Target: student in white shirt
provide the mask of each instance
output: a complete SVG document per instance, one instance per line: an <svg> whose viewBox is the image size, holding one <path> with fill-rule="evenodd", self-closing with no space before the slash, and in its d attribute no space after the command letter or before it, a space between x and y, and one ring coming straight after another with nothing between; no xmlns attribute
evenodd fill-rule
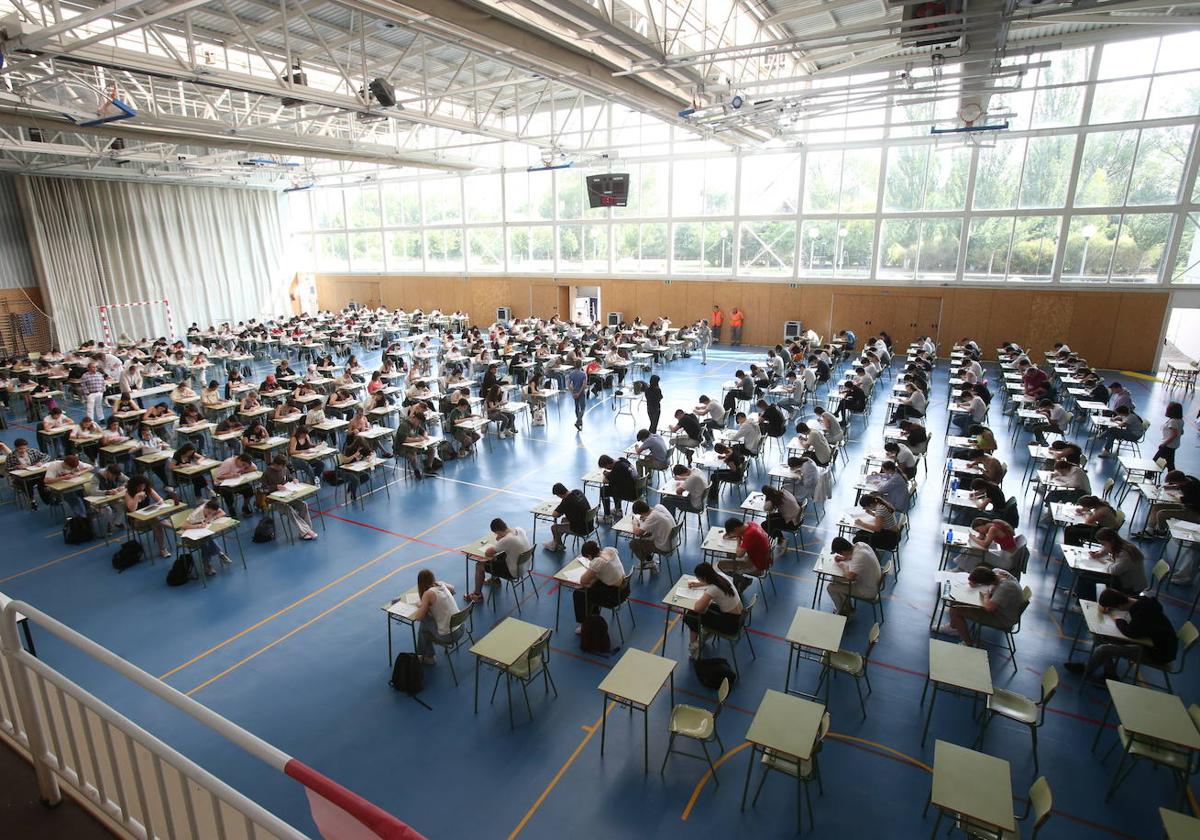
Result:
<svg viewBox="0 0 1200 840"><path fill-rule="evenodd" d="M689 589L702 590L695 602L694 610L685 614L683 621L690 631L689 648L689 658L697 659L700 651L699 631L701 627L710 628L715 632L730 635L736 633L741 623L744 606L732 579L706 562L697 565L693 571L696 580L689 582Z"/></svg>
<svg viewBox="0 0 1200 840"><path fill-rule="evenodd" d="M720 402L711 399L706 395L701 395L696 406L692 412L702 419L702 424L705 430L705 441L711 443L713 439L713 430L723 428L725 424L726 410Z"/></svg>
<svg viewBox="0 0 1200 840"><path fill-rule="evenodd" d="M982 424L988 413L988 408L980 393L982 386L974 385L971 390L964 394L962 398L958 403L958 407L966 409L965 413L956 414L951 417L951 423L963 432L973 425Z"/></svg>
<svg viewBox="0 0 1200 840"><path fill-rule="evenodd" d="M784 485L792 494L798 503L802 503L814 497L820 475L820 471L812 452L807 452L800 456L790 456L786 464L795 477L784 480Z"/></svg>
<svg viewBox="0 0 1200 840"><path fill-rule="evenodd" d="M827 586L827 590L835 605L835 611L840 614L851 614L854 610L850 597L851 593L861 596L873 596L878 590L881 574L881 568L877 557L873 549L865 543L851 543L843 537L834 538L831 545L832 557L841 569L845 580L833 580Z"/></svg>
<svg viewBox="0 0 1200 840"><path fill-rule="evenodd" d="M521 555L529 551L532 546L526 532L520 527L509 527L502 518L494 518L489 525L496 542L485 550L486 561L476 563L475 590L467 595L471 601L483 602L482 589L487 574L494 576L487 583L499 586L501 578L515 581L520 573L519 562Z"/></svg>
<svg viewBox="0 0 1200 840"><path fill-rule="evenodd" d="M670 551L672 530L677 526L674 518L669 510L661 504L651 508L646 501L640 499L632 504L632 510L634 517L634 535L630 541L630 547L634 555L640 561L640 568L657 575L659 567L654 555L664 555Z"/></svg>
<svg viewBox="0 0 1200 840"><path fill-rule="evenodd" d="M661 505L673 513L679 510L683 510L687 512L701 512L704 508L705 496L707 492L707 483L703 474L684 465L678 463L672 470L674 481L674 489L678 496L665 495L661 497Z"/></svg>
<svg viewBox="0 0 1200 840"><path fill-rule="evenodd" d="M44 484L48 490L53 483L85 474L91 472L91 466L73 454L69 454L62 459L48 462L43 478ZM65 506L73 516L87 518L87 512L84 497L87 485L73 489L57 493Z"/></svg>
<svg viewBox="0 0 1200 840"><path fill-rule="evenodd" d="M745 413L738 412L735 417L737 428L731 441L740 444L743 453L747 458L758 454L760 448L762 433L758 424L749 420Z"/></svg>
<svg viewBox="0 0 1200 840"><path fill-rule="evenodd" d="M206 529L216 520L225 516L225 512L221 508L220 501L215 497L209 499L189 513L185 519L183 531L184 536L189 529ZM205 575L215 575L216 571L212 564L213 558L218 558L222 566L232 565L232 561L225 553L220 551L214 538L200 540L199 546L203 561Z"/></svg>
<svg viewBox="0 0 1200 840"><path fill-rule="evenodd" d="M573 603L578 635L582 630L582 623L588 615L598 614L601 608L611 608L620 603L621 587L626 573L618 552L614 547L602 547L594 540L588 540L581 547L579 561L586 569L580 580L581 588L573 591Z"/></svg>
<svg viewBox="0 0 1200 840"><path fill-rule="evenodd" d="M462 636L465 628L461 626L452 631L450 625L453 617L459 610L454 587L449 583L437 580L432 570L422 569L417 575L417 587L420 600L416 609L410 617L419 623L419 631L417 636L416 651L424 664L432 665L437 662L433 652L435 640L444 644L450 644Z"/></svg>

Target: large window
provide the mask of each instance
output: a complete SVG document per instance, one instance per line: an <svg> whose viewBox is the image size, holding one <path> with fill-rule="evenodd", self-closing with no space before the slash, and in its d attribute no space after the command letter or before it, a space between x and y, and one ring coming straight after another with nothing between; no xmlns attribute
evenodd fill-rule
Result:
<svg viewBox="0 0 1200 840"><path fill-rule="evenodd" d="M326 272L481 272L589 276L641 276L921 282L1103 284L1200 283L1200 191L1195 176L1200 150L1194 123L1200 111L1200 32L1185 32L1027 56L1032 68L1019 82L1010 78L992 95L990 119L1007 121L1007 130L931 137L930 128L955 124L956 101L876 96L847 112L797 115L803 143L776 137L761 147L736 148L723 136L701 137L620 106L593 106L564 128L535 113L537 126L621 150L606 157L580 154L571 168L536 169L542 150L511 142L492 148L479 170L461 175L383 170L372 180L359 171L287 197L290 240L298 262ZM629 173L628 206L590 209L584 178L591 173ZM890 84L888 77L864 75L850 80L821 78L812 87L839 91L819 100L853 106L853 89L882 90ZM957 71L945 80L949 92L960 82Z"/></svg>

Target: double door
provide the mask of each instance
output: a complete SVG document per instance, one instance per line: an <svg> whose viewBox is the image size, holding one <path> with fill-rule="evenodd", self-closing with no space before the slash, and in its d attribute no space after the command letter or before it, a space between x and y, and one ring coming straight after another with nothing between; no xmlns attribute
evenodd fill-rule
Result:
<svg viewBox="0 0 1200 840"><path fill-rule="evenodd" d="M936 296L838 293L833 296L831 329L834 333L848 328L858 335L860 342L885 330L892 336L896 346L902 349L919 336L930 335L938 341L943 298Z"/></svg>

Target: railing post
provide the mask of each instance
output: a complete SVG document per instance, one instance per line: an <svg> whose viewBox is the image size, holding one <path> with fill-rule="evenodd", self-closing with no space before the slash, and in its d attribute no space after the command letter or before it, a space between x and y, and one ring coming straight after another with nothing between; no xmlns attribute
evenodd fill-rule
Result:
<svg viewBox="0 0 1200 840"><path fill-rule="evenodd" d="M35 703L29 673L15 654L22 650L17 631L16 612L10 608L5 608L0 615L0 654L6 662L14 684L14 690L20 722L24 730L35 771L42 802L49 807L57 806L62 800L57 778L44 759L47 752L42 717Z"/></svg>

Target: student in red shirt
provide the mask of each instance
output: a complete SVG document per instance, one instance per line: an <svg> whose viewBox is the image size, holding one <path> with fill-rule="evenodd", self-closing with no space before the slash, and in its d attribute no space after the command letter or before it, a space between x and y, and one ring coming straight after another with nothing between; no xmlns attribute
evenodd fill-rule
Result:
<svg viewBox="0 0 1200 840"><path fill-rule="evenodd" d="M735 518L729 518L725 524L726 538L738 540L738 546L735 558L723 560L718 563L719 569L729 574L751 574L764 572L773 562L769 538L761 526L756 521L744 522Z"/></svg>

